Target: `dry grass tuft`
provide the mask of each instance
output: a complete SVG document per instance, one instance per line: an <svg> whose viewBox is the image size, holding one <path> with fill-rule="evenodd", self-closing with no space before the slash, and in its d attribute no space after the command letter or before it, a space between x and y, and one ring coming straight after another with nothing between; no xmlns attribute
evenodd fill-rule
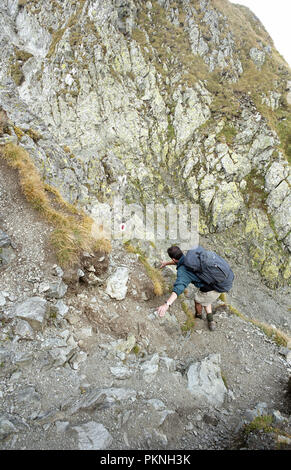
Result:
<svg viewBox="0 0 291 470"><path fill-rule="evenodd" d="M269 325L263 322L253 319L248 318L244 315L237 309L230 304L226 304L227 308L234 314L243 320L248 322L259 328L266 336L272 340L279 346L287 347L288 343L290 344L290 337L286 334L280 330Z"/></svg>
<svg viewBox="0 0 291 470"><path fill-rule="evenodd" d="M8 117L6 112L1 106L0 109L0 137L5 132L8 127Z"/></svg>
<svg viewBox="0 0 291 470"><path fill-rule="evenodd" d="M21 189L28 202L45 217L45 219L55 227L51 237L51 242L55 250L58 262L63 267L67 267L77 263L80 258L82 251L94 251L101 250L108 253L111 249L110 241L102 238L97 239L92 233L92 226L94 222L90 217L74 206L66 202L62 197L57 189L43 183L43 182L34 164L26 151L22 148L11 143L4 146L1 150L0 155L8 164L11 167L18 170Z"/></svg>
<svg viewBox="0 0 291 470"><path fill-rule="evenodd" d="M186 301L183 301L181 302L182 308L187 318L183 326L182 324L181 330L186 333L186 332L191 331L194 329L195 323L195 317L194 313L189 307Z"/></svg>

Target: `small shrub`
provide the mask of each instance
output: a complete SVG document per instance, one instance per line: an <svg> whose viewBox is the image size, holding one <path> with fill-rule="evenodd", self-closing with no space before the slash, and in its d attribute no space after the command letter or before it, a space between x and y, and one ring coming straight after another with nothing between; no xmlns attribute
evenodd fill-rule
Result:
<svg viewBox="0 0 291 470"><path fill-rule="evenodd" d="M25 133L36 143L42 138L41 134L36 131L32 129L30 129Z"/></svg>
<svg viewBox="0 0 291 470"><path fill-rule="evenodd" d="M255 417L252 422L245 426L244 431L247 435L248 434L253 431L273 432L275 430L272 426L273 419L271 415L267 415L261 416L262 415Z"/></svg>

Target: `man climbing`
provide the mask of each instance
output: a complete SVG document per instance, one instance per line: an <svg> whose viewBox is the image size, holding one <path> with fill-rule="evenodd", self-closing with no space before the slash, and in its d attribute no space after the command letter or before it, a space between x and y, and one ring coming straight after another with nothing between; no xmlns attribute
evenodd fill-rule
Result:
<svg viewBox="0 0 291 470"><path fill-rule="evenodd" d="M168 309L181 293L185 290L189 283L193 283L199 290L195 295L194 299L195 303L195 317L202 319L202 311L204 306L206 312L209 330L212 331L215 329L215 323L213 319L212 304L219 297L222 292L228 292L232 286L234 276L232 271L227 262L215 253L211 251L207 251L203 247L198 246L188 251L186 257L178 246L171 246L167 251L172 261L168 262L162 262L161 269L168 265L176 265L177 269L177 277L173 287L173 291L166 303L158 308L158 313L160 317L164 316Z"/></svg>

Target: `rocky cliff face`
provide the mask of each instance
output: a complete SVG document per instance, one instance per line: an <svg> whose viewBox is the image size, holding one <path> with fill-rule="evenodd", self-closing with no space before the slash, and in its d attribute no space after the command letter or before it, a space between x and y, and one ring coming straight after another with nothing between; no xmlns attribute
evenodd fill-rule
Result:
<svg viewBox="0 0 291 470"><path fill-rule="evenodd" d="M79 204L94 215L101 201L110 201L117 193L129 202L190 202L200 205L200 234L222 234L229 244L231 239L245 250L252 267L259 270L266 282L273 286L283 283L290 277L290 174L287 158L290 154L290 105L287 100L290 83L290 69L274 48L272 40L256 17L246 8L223 0L139 1L87 0L54 2L5 0L0 9L1 35L1 86L0 103L14 124L15 135L6 138L15 139L28 150L47 181L61 189L68 200Z"/></svg>
<svg viewBox="0 0 291 470"><path fill-rule="evenodd" d="M0 438L3 449L171 449L290 448L290 342L279 330L291 332L288 304L291 242L290 235L290 105L291 73L262 24L247 8L221 0L2 0L0 8L0 150L10 143L25 148L45 181L60 191L64 199L85 210L98 222L100 211L118 195L127 203L190 203L199 205L199 230L203 244L228 258L237 277L227 306L220 300L215 304L217 331L211 334L204 321L192 319L194 287L178 300L164 319L157 317L156 308L169 296L156 297L149 271L158 258L165 255L166 241L143 245L150 262L133 245L127 252L119 240L113 242L112 253L97 257L84 252L81 264L67 271L58 266L49 240L53 229L34 211L21 194L16 174L0 158L0 397L4 406L0 413ZM174 274L170 267L164 274L165 284L172 286ZM56 209L58 200L49 193ZM272 324L271 335L265 323Z"/></svg>

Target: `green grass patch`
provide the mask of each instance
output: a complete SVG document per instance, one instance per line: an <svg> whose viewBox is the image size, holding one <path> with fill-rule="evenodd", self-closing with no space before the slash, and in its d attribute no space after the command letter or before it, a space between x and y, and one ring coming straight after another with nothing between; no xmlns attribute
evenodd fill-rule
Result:
<svg viewBox="0 0 291 470"><path fill-rule="evenodd" d="M245 426L244 431L245 434L249 434L250 432L257 431L262 431L266 433L274 432L275 430L272 425L273 419L271 415L265 415L261 416L261 415L256 417L253 421Z"/></svg>
<svg viewBox="0 0 291 470"><path fill-rule="evenodd" d="M221 131L216 135L216 139L219 141L221 141L225 142L229 145L232 145L235 137L236 136L238 131L237 131L235 127L228 122L227 122Z"/></svg>

